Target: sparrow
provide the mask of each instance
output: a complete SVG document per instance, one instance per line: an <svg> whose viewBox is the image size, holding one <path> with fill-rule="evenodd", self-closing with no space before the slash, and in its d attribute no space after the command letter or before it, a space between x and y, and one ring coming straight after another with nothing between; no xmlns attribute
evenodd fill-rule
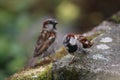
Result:
<svg viewBox="0 0 120 80"><path fill-rule="evenodd" d="M32 67L34 67L36 65L38 57L44 58L45 57L49 56L51 54L48 50L55 41L57 32L56 29L56 24L58 24L58 22L56 20L52 19L48 19L44 21L43 24L42 30L39 35L36 43L33 55L33 57L30 61L30 62L29 66Z"/></svg>
<svg viewBox="0 0 120 80"><path fill-rule="evenodd" d="M90 48L92 45L92 43L85 37L79 34L76 34L70 33L66 35L65 36L63 40L63 44L68 52L70 54L74 56L77 55L77 56L81 54L87 54L87 52L86 48ZM70 64L73 63L74 59L74 57L73 57L71 62L70 63Z"/></svg>

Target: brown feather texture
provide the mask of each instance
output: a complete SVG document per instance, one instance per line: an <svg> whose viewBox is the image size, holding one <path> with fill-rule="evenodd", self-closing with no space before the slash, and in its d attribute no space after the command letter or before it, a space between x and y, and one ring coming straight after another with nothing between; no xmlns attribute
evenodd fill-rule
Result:
<svg viewBox="0 0 120 80"><path fill-rule="evenodd" d="M48 19L44 21L43 24L42 30L39 35L36 43L33 55L32 59L30 60L28 65L26 66L30 67L34 67L37 63L38 59L38 57L43 58L49 56L53 51L54 53L54 49L53 47L51 51L49 51L49 49L51 46L55 41L57 32L56 31L56 27L57 21L53 19Z"/></svg>

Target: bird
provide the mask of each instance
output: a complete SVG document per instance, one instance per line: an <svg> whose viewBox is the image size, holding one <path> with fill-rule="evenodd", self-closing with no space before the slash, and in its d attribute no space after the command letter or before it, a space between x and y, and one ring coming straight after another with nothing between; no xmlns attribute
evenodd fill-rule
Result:
<svg viewBox="0 0 120 80"><path fill-rule="evenodd" d="M55 42L57 35L56 24L58 24L58 22L54 19L46 19L43 23L42 29L40 33L36 42L35 48L34 51L33 56L28 65L30 66L28 67L34 67L36 65L38 58L39 57L44 58L50 55L52 52L48 51L51 46L52 48L52 44ZM54 51L53 50L55 49L52 49L53 53Z"/></svg>
<svg viewBox="0 0 120 80"><path fill-rule="evenodd" d="M83 36L80 34L69 33L65 35L63 39L63 45L64 45L66 49L69 54L73 55L73 57L71 61L70 60L70 64L74 62L74 56L77 56L82 54L83 55L88 53L88 50L87 52L86 48L90 48L92 46L92 42L88 40L85 36Z"/></svg>

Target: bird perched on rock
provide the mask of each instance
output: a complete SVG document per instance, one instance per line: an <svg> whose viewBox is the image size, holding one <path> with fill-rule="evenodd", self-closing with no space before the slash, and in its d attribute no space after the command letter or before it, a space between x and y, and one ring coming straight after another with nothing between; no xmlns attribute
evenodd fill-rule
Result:
<svg viewBox="0 0 120 80"><path fill-rule="evenodd" d="M49 49L51 46L55 41L57 32L56 31L56 24L58 24L58 22L56 20L52 19L48 19L44 21L43 24L42 30L39 35L36 43L33 55L33 57L30 61L28 65L30 66L28 67L34 67L36 65L38 57L45 58L43 57L49 56L51 52L50 53Z"/></svg>
<svg viewBox="0 0 120 80"><path fill-rule="evenodd" d="M92 43L85 37L79 34L76 34L70 33L66 35L65 36L63 40L63 44L68 52L70 54L75 55L86 54L87 52L86 48L90 48L92 45ZM71 62L73 61L74 57L73 58Z"/></svg>

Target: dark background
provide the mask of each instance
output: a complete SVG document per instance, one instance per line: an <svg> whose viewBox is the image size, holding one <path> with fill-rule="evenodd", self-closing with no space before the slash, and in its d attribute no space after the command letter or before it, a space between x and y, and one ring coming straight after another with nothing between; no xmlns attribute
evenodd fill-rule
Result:
<svg viewBox="0 0 120 80"><path fill-rule="evenodd" d="M71 31L75 33L82 33L90 30L101 22L109 17L114 13L115 13L120 10L120 0L0 0L0 80L2 80L7 77L19 70L23 67L32 55L33 52L36 39L40 31L42 24L41 24L43 20L45 20L47 18L54 18L58 20L59 22L58 28L62 33L66 33Z"/></svg>

